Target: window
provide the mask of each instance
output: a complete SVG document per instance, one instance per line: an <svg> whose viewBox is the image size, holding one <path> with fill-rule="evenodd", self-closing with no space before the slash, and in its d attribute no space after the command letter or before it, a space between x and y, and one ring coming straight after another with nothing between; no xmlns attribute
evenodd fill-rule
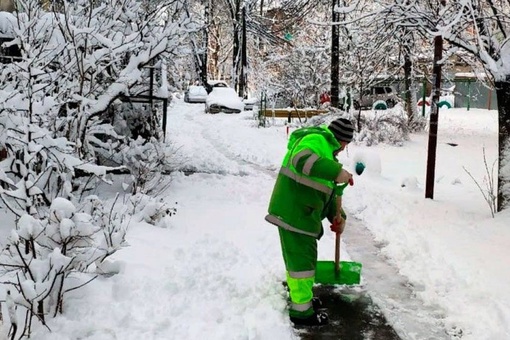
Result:
<svg viewBox="0 0 510 340"><path fill-rule="evenodd" d="M378 95L385 94L385 88L381 87L376 87L375 90L375 94Z"/></svg>

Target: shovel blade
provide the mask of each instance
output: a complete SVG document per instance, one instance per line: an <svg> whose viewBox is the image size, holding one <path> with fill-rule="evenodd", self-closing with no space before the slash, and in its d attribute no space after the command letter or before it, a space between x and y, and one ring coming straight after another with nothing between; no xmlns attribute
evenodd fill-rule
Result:
<svg viewBox="0 0 510 340"><path fill-rule="evenodd" d="M336 273L335 268L335 261L318 261L317 263L315 277L315 282L321 284L355 285L360 283L361 279L361 274L362 264L357 262L340 261L340 269L339 273Z"/></svg>

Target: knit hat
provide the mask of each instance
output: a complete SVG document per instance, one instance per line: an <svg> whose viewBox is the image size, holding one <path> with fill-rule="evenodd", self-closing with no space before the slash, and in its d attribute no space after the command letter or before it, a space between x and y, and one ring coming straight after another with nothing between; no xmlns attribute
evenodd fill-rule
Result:
<svg viewBox="0 0 510 340"><path fill-rule="evenodd" d="M348 119L342 118L338 118L330 123L328 128L333 134L338 141L351 142L353 136L354 128L352 123Z"/></svg>

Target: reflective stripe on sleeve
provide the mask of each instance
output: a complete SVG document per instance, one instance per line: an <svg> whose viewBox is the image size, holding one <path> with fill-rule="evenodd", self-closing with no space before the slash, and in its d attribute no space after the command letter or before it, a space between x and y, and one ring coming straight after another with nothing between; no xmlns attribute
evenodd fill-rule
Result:
<svg viewBox="0 0 510 340"><path fill-rule="evenodd" d="M310 270L306 271L298 271L300 272L290 271L288 272L290 277L293 278L298 279L307 278L311 278L315 276L315 270Z"/></svg>
<svg viewBox="0 0 510 340"><path fill-rule="evenodd" d="M293 227L285 222L276 217L272 215L267 215L265 218L266 221L277 226L282 228L286 230L302 234L316 238L320 235L317 233L307 232L297 228Z"/></svg>
<svg viewBox="0 0 510 340"><path fill-rule="evenodd" d="M317 182L311 179L298 174L296 174L286 167L282 167L279 173L294 180L295 181L303 185L307 186L324 193L328 195L332 195L333 189L323 184Z"/></svg>
<svg viewBox="0 0 510 340"><path fill-rule="evenodd" d="M319 158L320 157L316 154L312 154L307 160L303 168L303 173L306 175L310 175L311 169L313 165Z"/></svg>
<svg viewBox="0 0 510 340"><path fill-rule="evenodd" d="M293 157L292 164L295 167L297 167L297 164L301 158L305 156L313 154L312 153L312 151L308 150L302 150Z"/></svg>

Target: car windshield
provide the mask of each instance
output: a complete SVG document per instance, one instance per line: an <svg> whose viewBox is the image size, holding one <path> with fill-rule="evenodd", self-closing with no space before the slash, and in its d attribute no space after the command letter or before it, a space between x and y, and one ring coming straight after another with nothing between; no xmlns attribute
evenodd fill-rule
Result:
<svg viewBox="0 0 510 340"><path fill-rule="evenodd" d="M207 93L204 87L202 86L190 86L188 90L190 94L197 95L207 95Z"/></svg>

